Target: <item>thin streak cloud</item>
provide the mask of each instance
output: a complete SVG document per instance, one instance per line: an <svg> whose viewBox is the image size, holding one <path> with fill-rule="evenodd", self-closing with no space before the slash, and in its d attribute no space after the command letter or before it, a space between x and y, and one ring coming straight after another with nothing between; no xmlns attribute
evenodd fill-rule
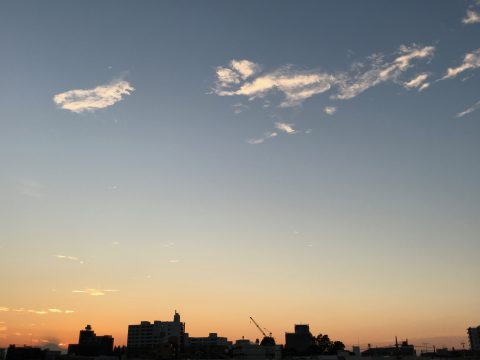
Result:
<svg viewBox="0 0 480 360"><path fill-rule="evenodd" d="M474 112L475 111L479 109L480 109L480 101L479 101L473 105L472 106L457 114L456 117L459 118L467 115Z"/></svg>
<svg viewBox="0 0 480 360"><path fill-rule="evenodd" d="M277 136L278 134L277 132L273 131L272 132L268 132L264 134L264 136L260 138L255 138L249 139L246 141L250 144L255 145L261 144L266 140Z"/></svg>
<svg viewBox="0 0 480 360"><path fill-rule="evenodd" d="M447 72L441 80L449 79L453 78L457 76L461 73L467 70L471 69L475 69L480 67L480 49L477 49L465 55L462 64L457 67L449 68L448 67Z"/></svg>
<svg viewBox="0 0 480 360"><path fill-rule="evenodd" d="M92 89L76 89L57 94L53 98L54 103L58 105L60 108L71 111L75 113L90 112L111 106L122 100L125 95L129 95L135 90L127 81L121 80L115 80L109 84L98 86Z"/></svg>
<svg viewBox="0 0 480 360"><path fill-rule="evenodd" d="M77 293L86 294L92 296L103 296L107 294L108 293L114 292L118 292L120 290L114 289L103 289L89 288L85 288L87 289L79 290L72 290L73 293Z"/></svg>
<svg viewBox="0 0 480 360"><path fill-rule="evenodd" d="M58 255L54 255L55 257L59 259L63 259L73 261L81 263L79 264L84 264L84 261L80 259L79 258L74 256L66 255L56 254Z"/></svg>

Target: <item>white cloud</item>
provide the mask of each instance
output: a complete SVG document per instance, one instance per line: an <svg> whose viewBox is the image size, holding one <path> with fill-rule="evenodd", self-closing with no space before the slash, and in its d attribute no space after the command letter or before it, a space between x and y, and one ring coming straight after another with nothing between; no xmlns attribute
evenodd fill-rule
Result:
<svg viewBox="0 0 480 360"><path fill-rule="evenodd" d="M336 113L337 109L336 107L332 106L327 106L324 108L324 112L328 115L332 115Z"/></svg>
<svg viewBox="0 0 480 360"><path fill-rule="evenodd" d="M73 293L82 293L87 294L93 296L103 296L110 292L117 292L120 290L112 289L99 289L91 288L87 288L83 290L72 290Z"/></svg>
<svg viewBox="0 0 480 360"><path fill-rule="evenodd" d="M293 128L294 124L287 123L281 122L275 122L274 126L278 131L283 132L289 135L303 132L307 134L311 132L311 129L310 129L303 131L298 131ZM264 141L278 136L280 134L276 131L269 131L271 132L266 132L263 137L257 138L252 138L246 141L248 142L248 143L253 145L262 144Z"/></svg>
<svg viewBox="0 0 480 360"><path fill-rule="evenodd" d="M259 65L246 60L233 60L230 64L230 68L221 67L217 68L217 78L216 87L213 91L220 96L229 96L238 95L247 96L250 100L263 97L269 92L274 91L279 91L285 94L285 99L280 106L286 107L300 104L304 100L316 94L329 90L334 79L332 75L312 72L301 72L292 70L290 66L287 66L245 82L234 89L232 87L240 83L240 79L245 79L254 75L260 69Z"/></svg>
<svg viewBox="0 0 480 360"><path fill-rule="evenodd" d="M474 69L480 67L480 49L478 49L466 54L464 57L463 63L459 66L454 68L448 68L447 73L441 80L453 78L457 76L459 74L465 71L470 69Z"/></svg>
<svg viewBox="0 0 480 360"><path fill-rule="evenodd" d="M416 45L409 46L401 45L398 56L392 62L386 62L383 55L373 54L369 59L371 63L371 69L354 76L346 76L340 80L338 85L340 89L338 93L331 98L347 100L355 97L366 90L387 81L392 81L397 82L400 75L413 66L412 61L419 59L428 59L433 56L435 49L433 46L420 47Z"/></svg>
<svg viewBox="0 0 480 360"><path fill-rule="evenodd" d="M465 110L457 114L456 117L462 117L471 113L479 109L480 109L480 101L479 101L473 105Z"/></svg>
<svg viewBox="0 0 480 360"><path fill-rule="evenodd" d="M238 73L228 68L220 67L218 67L216 71L218 82L222 88L230 85L231 84L239 83L240 81L240 77Z"/></svg>
<svg viewBox="0 0 480 360"><path fill-rule="evenodd" d="M430 59L436 49L432 46L421 47L414 44L410 46L402 45L393 60L387 62L384 55L375 54L366 59L371 67L365 71L364 64L354 63L349 71L341 73L330 73L313 70L308 71L295 69L290 65L258 75L259 65L246 60L233 60L228 67L218 67L216 72L217 78L213 92L220 96L244 96L251 100L264 97L272 93L278 92L284 94L284 100L280 103L281 107L298 106L305 100L315 95L324 93L328 91L333 91L332 98L345 100L353 98L366 90L383 82L390 81L398 83L400 75L412 67L415 60L424 59ZM239 66L245 62L249 66Z"/></svg>
<svg viewBox="0 0 480 360"><path fill-rule="evenodd" d="M247 140L248 143L254 145L263 143L266 140L277 136L278 134L277 132L273 131L272 132L268 132L264 134L264 137L253 139L251 139Z"/></svg>
<svg viewBox="0 0 480 360"><path fill-rule="evenodd" d="M66 255L54 255L56 258L68 260L78 262L81 264L84 264L84 261L78 258L78 257Z"/></svg>
<svg viewBox="0 0 480 360"><path fill-rule="evenodd" d="M243 79L245 79L255 74L260 69L259 65L247 60L232 60L230 64L232 68L238 72Z"/></svg>
<svg viewBox="0 0 480 360"><path fill-rule="evenodd" d="M171 259L170 261L169 259L169 263L178 263L181 261L177 259Z"/></svg>
<svg viewBox="0 0 480 360"><path fill-rule="evenodd" d="M28 310L28 312L33 313L40 315L43 315L48 314L48 311L44 310Z"/></svg>
<svg viewBox="0 0 480 360"><path fill-rule="evenodd" d="M418 90L421 91L422 91L429 87L430 85L430 83L425 83L421 85Z"/></svg>
<svg viewBox="0 0 480 360"><path fill-rule="evenodd" d="M11 309L6 307L0 307L0 311L4 312L8 312L10 311L14 312L27 313L31 313L39 315L44 315L50 313L67 313L67 311L65 311L58 309L54 308L50 308L46 310L27 309L23 308L15 308ZM69 312L73 312L72 310L68 310Z"/></svg>
<svg viewBox="0 0 480 360"><path fill-rule="evenodd" d="M275 124L275 128L288 134L292 134L296 132L294 128L293 130L293 125L295 124L291 124L280 122L276 122Z"/></svg>
<svg viewBox="0 0 480 360"><path fill-rule="evenodd" d="M404 82L404 87L408 89L416 88L420 88L424 85L425 85L424 81L428 78L428 74L424 73L423 73L421 74L420 74L414 78L407 82Z"/></svg>
<svg viewBox="0 0 480 360"><path fill-rule="evenodd" d="M467 10L467 14L466 15L462 20L463 23L466 24L473 24L480 23L480 14L477 12L473 10Z"/></svg>
<svg viewBox="0 0 480 360"><path fill-rule="evenodd" d="M92 89L76 89L57 94L53 97L53 101L62 108L76 113L80 113L86 111L93 111L111 106L113 105L122 99L124 95L129 95L134 89L127 81L121 80L115 80L109 84L98 86Z"/></svg>

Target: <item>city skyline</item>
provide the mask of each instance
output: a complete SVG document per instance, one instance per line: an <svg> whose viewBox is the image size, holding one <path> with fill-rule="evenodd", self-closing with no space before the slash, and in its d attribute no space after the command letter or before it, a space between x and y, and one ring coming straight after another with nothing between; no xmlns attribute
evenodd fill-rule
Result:
<svg viewBox="0 0 480 360"><path fill-rule="evenodd" d="M476 1L334 1L163 1L113 1L91 2L46 0L42 2L0 2L0 247L0 348L13 344L72 343L87 320L101 334L111 334L119 344L126 344L126 324L169 318L174 308L187 320L187 332L198 337L214 331L230 339L259 337L248 317L256 318L278 338L294 324L309 323L313 334L326 333L349 344L385 344L397 337L460 347L468 327L480 324L479 252L480 214L480 3Z"/></svg>

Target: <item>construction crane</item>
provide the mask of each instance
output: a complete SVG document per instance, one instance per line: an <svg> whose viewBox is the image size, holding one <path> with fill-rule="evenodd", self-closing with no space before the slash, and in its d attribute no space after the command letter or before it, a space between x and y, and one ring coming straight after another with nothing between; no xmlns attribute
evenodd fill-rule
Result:
<svg viewBox="0 0 480 360"><path fill-rule="evenodd" d="M250 315L250 319L258 329L261 333L263 336L263 338L261 342L260 343L261 346L272 346L276 345L273 337L271 331L268 336L260 326Z"/></svg>

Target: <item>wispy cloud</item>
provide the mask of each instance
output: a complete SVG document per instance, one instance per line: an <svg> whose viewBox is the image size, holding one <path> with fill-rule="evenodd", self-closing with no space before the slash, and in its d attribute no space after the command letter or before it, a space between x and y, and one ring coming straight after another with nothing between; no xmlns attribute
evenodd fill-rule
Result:
<svg viewBox="0 0 480 360"><path fill-rule="evenodd" d="M319 73L300 71L296 71L290 66L286 66L271 72L257 77L249 81L241 83L241 77L237 75L233 68L221 68L221 74L217 69L217 80L214 92L220 96L228 96L239 95L248 97L251 100L264 97L268 93L274 91L279 91L285 94L285 100L279 105L285 107L298 105L304 100L316 94L322 93L330 89L331 85L335 79L333 76L325 73ZM232 88L235 86L239 87L236 89Z"/></svg>
<svg viewBox="0 0 480 360"><path fill-rule="evenodd" d="M386 60L386 56L382 54L374 54L367 58L366 63L355 63L348 71L332 73L315 70L298 70L291 65L287 65L274 70L258 74L260 68L257 64L251 65L255 70L248 73L248 80L234 65L235 60L230 63L228 67L218 67L216 72L217 78L213 92L220 96L245 96L250 100L262 98L272 93L279 92L283 94L285 98L280 104L281 108L300 105L303 101L316 95L331 91L331 98L347 100L357 96L366 90L384 82L391 81L404 84L399 78L401 74L414 66L414 62L418 60L427 60L434 56L435 48L431 46L422 47L414 44L410 46L402 45L391 60ZM250 64L255 64L247 60L239 60L240 63L246 61Z"/></svg>
<svg viewBox="0 0 480 360"><path fill-rule="evenodd" d="M273 131L271 132L269 132L265 133L263 137L259 138L252 138L247 140L248 143L254 145L260 144L264 142L266 140L277 136L278 134L277 132Z"/></svg>
<svg viewBox="0 0 480 360"><path fill-rule="evenodd" d="M418 75L412 79L408 81L403 84L406 89L410 89L417 88L420 90L422 90L426 89L429 85L429 83L424 82L428 79L428 75L427 73L423 73Z"/></svg>
<svg viewBox="0 0 480 360"><path fill-rule="evenodd" d="M36 309L15 308L1 307L0 307L0 311L5 312L29 313L31 313L39 315L45 315L51 313L62 313L67 314L75 312L72 310L63 310L55 308L43 309L38 310Z"/></svg>
<svg viewBox="0 0 480 360"><path fill-rule="evenodd" d="M171 259L170 261L169 259L169 263L178 263L181 261L177 259Z"/></svg>
<svg viewBox="0 0 480 360"><path fill-rule="evenodd" d="M470 9L468 10L467 11L466 15L462 20L462 22L465 24L473 24L480 23L480 13L474 10Z"/></svg>
<svg viewBox="0 0 480 360"><path fill-rule="evenodd" d="M79 290L72 290L73 293L80 293L87 294L93 296L103 296L107 294L108 293L114 292L118 292L120 290L114 289L101 289L89 288L85 288L87 289Z"/></svg>
<svg viewBox="0 0 480 360"><path fill-rule="evenodd" d="M353 76L347 76L339 80L339 89L338 93L333 95L332 98L346 100L353 98L366 90L385 82L390 81L398 83L401 74L409 69L413 67L413 61L421 59L429 59L434 56L435 48L432 46L421 47L414 44L411 46L402 45L393 61L385 61L384 56L380 54L375 54L369 57L370 68L364 72L362 66L357 70L358 74Z"/></svg>
<svg viewBox="0 0 480 360"><path fill-rule="evenodd" d="M275 128L288 134L292 134L296 132L294 128L293 129L294 124L290 124L281 122L276 122L275 124Z"/></svg>
<svg viewBox="0 0 480 360"><path fill-rule="evenodd" d="M235 103L237 104L232 105L235 114L239 114L248 109L248 106L244 104L240 103Z"/></svg>
<svg viewBox="0 0 480 360"><path fill-rule="evenodd" d="M462 117L471 113L479 109L480 109L480 101L479 101L473 105L465 110L457 114L456 117Z"/></svg>
<svg viewBox="0 0 480 360"><path fill-rule="evenodd" d="M92 89L76 89L57 94L53 97L53 101L59 106L64 109L77 113L88 111L93 111L111 106L120 101L124 95L130 95L131 92L135 90L126 80L114 80L110 84L98 86Z"/></svg>
<svg viewBox="0 0 480 360"><path fill-rule="evenodd" d="M480 68L480 49L477 49L465 55L462 64L457 67L452 68L448 68L447 72L441 80L453 78L465 71L471 69Z"/></svg>
<svg viewBox="0 0 480 360"><path fill-rule="evenodd" d="M247 140L248 143L254 145L262 144L266 140L279 136L279 133L284 133L290 135L300 133L305 133L307 134L311 132L311 129L305 130L298 130L294 129L294 124L290 123L280 122L275 122L274 126L276 130L264 133L264 136L259 138L254 138Z"/></svg>
<svg viewBox="0 0 480 360"><path fill-rule="evenodd" d="M78 257L66 255L62 255L58 254L53 256L60 259L63 259L78 262L81 264L84 264L84 261L78 258Z"/></svg>
<svg viewBox="0 0 480 360"><path fill-rule="evenodd" d="M337 109L336 107L332 106L326 106L324 109L325 114L330 115L332 115L336 113Z"/></svg>

